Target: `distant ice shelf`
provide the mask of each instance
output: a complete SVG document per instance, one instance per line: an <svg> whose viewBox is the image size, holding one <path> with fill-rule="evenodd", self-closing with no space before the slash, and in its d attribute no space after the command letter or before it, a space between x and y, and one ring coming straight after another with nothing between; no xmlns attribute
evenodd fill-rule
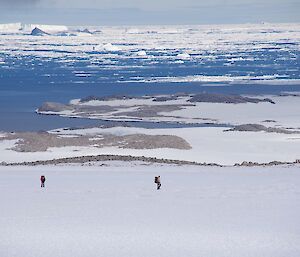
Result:
<svg viewBox="0 0 300 257"><path fill-rule="evenodd" d="M13 32L11 33L20 32L29 32L33 30L34 28L38 28L42 30L47 32L51 32L68 31L68 27L63 25L52 25L38 24L34 24L14 23L9 23L7 24L0 24L0 33L3 32Z"/></svg>

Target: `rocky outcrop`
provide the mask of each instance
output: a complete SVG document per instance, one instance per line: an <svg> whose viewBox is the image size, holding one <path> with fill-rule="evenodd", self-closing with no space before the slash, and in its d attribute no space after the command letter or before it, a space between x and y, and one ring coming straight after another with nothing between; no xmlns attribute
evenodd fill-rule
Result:
<svg viewBox="0 0 300 257"><path fill-rule="evenodd" d="M189 161L185 161L168 159L163 159L152 157L139 156L123 155L97 155L93 156L85 156L64 158L48 160L27 162L13 163L0 162L0 166L26 166L49 165L54 165L74 163L82 164L89 163L109 161L123 161L127 162L136 161L140 161L150 163L168 164L179 165L190 165L205 166L226 167L226 165L222 165L214 163L201 163ZM249 167L266 166L289 165L296 165L300 164L300 159L298 159L293 162L286 162L274 161L267 163L263 163L251 162L245 161L241 163L237 163L233 166L238 167Z"/></svg>
<svg viewBox="0 0 300 257"><path fill-rule="evenodd" d="M247 167L264 166L272 166L283 165L287 165L300 164L300 159L297 159L293 162L287 162L277 161L273 161L266 163L261 163L248 161L244 161L241 163L237 163L233 166L243 166Z"/></svg>
<svg viewBox="0 0 300 257"><path fill-rule="evenodd" d="M108 96L96 96L92 95L90 96L85 97L81 99L80 98L80 103L85 103L91 101L103 101L118 100L122 100L135 99L139 99L139 97L134 97L122 95Z"/></svg>
<svg viewBox="0 0 300 257"><path fill-rule="evenodd" d="M59 112L67 110L72 110L73 108L72 106L58 103L52 102L46 102L41 106L39 107L37 111L40 112Z"/></svg>
<svg viewBox="0 0 300 257"><path fill-rule="evenodd" d="M241 124L243 125L239 125L224 131L232 131L251 132L257 132L264 131L269 133L273 133L292 134L300 134L300 131L289 130L280 128L268 127L258 124Z"/></svg>
<svg viewBox="0 0 300 257"><path fill-rule="evenodd" d="M245 97L238 95L234 95L216 94L202 93L200 94L192 95L190 99L187 101L192 102L198 102L217 103L223 103L234 104L247 103L251 103L268 102L272 104L275 104L275 102L268 98L260 99L259 98Z"/></svg>
<svg viewBox="0 0 300 257"><path fill-rule="evenodd" d="M0 163L0 165L9 166L25 165L25 166L48 165L53 165L69 163L80 163L80 164L92 162L107 161L124 161L128 162L133 161L139 161L151 163L171 164L182 165L200 165L200 164L196 162L165 159L161 159L153 157L138 156L124 155L99 155L95 156L88 156L74 157L57 159L40 161L27 162L15 163ZM204 164L207 166L222 166L217 164L212 163L210 164Z"/></svg>
<svg viewBox="0 0 300 257"><path fill-rule="evenodd" d="M156 149L163 148L187 150L191 149L191 147L187 141L180 137L172 135L158 135L136 134L125 135L119 136L111 134L83 135L62 135L45 132L20 132L16 133L8 134L0 140L18 140L12 150L19 152L43 152L52 147L56 147L77 146L102 148L105 147L116 147L124 149Z"/></svg>
<svg viewBox="0 0 300 257"><path fill-rule="evenodd" d="M165 102L173 100L176 100L180 97L177 95L169 95L171 96L166 96L156 97L152 100L155 102Z"/></svg>

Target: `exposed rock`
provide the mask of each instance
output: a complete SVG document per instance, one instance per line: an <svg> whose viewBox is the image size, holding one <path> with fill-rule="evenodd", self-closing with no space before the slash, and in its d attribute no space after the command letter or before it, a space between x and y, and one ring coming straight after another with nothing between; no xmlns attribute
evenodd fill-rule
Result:
<svg viewBox="0 0 300 257"><path fill-rule="evenodd" d="M68 163L80 163L80 164L84 163L104 161L124 161L128 162L135 161L139 161L151 163L171 164L180 165L202 165L200 164L195 162L189 161L185 161L166 159L161 159L153 157L138 156L122 155L97 155L95 156L87 156L73 157L57 159L41 161L25 162L20 163L16 163L4 164L6 166L12 166L23 165L27 166L46 165L54 165ZM210 166L222 166L217 164L211 163Z"/></svg>
<svg viewBox="0 0 300 257"><path fill-rule="evenodd" d="M153 163L183 165L190 165L209 166L224 167L226 166L214 163L201 163L189 161L184 161L168 159L163 159L152 157L139 156L123 155L96 155L94 156L84 156L63 158L57 159L38 161L27 162L15 163L8 163L2 162L0 165L9 166L16 166L23 165L27 166L48 165L54 165L70 163L77 163L81 164L94 162L109 161L124 161L128 162L135 161L140 161L149 163ZM261 163L251 162L243 161L245 162L235 164L234 166L239 167L247 167L266 166L289 165L300 164L300 159L295 160L297 161L291 162L286 162L274 161L267 163Z"/></svg>
<svg viewBox="0 0 300 257"><path fill-rule="evenodd" d="M134 99L132 98L138 99L138 97L124 96L126 95L121 96L115 95L117 96L100 96L102 97L92 95L90 96L85 97L79 100L81 101L79 102L83 103L91 101L102 101L117 100L121 100Z"/></svg>
<svg viewBox="0 0 300 257"><path fill-rule="evenodd" d="M73 108L69 105L62 104L53 102L44 102L42 106L38 108L38 112L59 112L67 110L72 110Z"/></svg>
<svg viewBox="0 0 300 257"><path fill-rule="evenodd" d="M280 128L277 128L267 127L263 125L257 124L241 124L243 125L239 125L224 131L234 131L251 132L255 132L264 131L270 133L275 133L292 134L300 134L300 131L289 130Z"/></svg>
<svg viewBox="0 0 300 257"><path fill-rule="evenodd" d="M265 120L261 122L270 123L276 123L276 121L274 120Z"/></svg>
<svg viewBox="0 0 300 257"><path fill-rule="evenodd" d="M20 132L18 133L7 134L5 137L0 138L0 140L18 140L12 150L19 152L40 152L47 151L51 147L81 146L102 148L105 147L117 147L125 149L149 149L168 148L186 150L191 149L191 145L182 138L172 135L155 135L137 134L118 136L111 134L83 135L74 135L54 134L46 132Z"/></svg>
<svg viewBox="0 0 300 257"><path fill-rule="evenodd" d="M261 99L257 98L244 97L239 95L232 95L218 94L214 94L202 93L200 94L192 95L190 99L187 101L192 102L199 102L218 103L230 103L234 104L245 103L251 103L268 102L274 104L275 104L275 102L268 98Z"/></svg>
<svg viewBox="0 0 300 257"><path fill-rule="evenodd" d="M250 167L260 165L256 162L250 162L244 161L240 164L238 165L241 166L246 166Z"/></svg>
<svg viewBox="0 0 300 257"><path fill-rule="evenodd" d="M266 163L262 163L252 162L244 161L241 163L237 163L233 166L245 166L249 167L264 166L271 166L286 165L290 165L299 164L300 162L300 160L296 159L298 160L293 161L295 162L291 162L285 161L287 162L281 161L273 161Z"/></svg>
<svg viewBox="0 0 300 257"><path fill-rule="evenodd" d="M121 144L121 148L142 149L150 149L165 148L169 148L185 150L191 149L191 147L184 139L177 136L169 135L157 135L133 134L135 135L130 135L119 137L119 139L124 142Z"/></svg>
<svg viewBox="0 0 300 257"><path fill-rule="evenodd" d="M178 110L180 110L184 107L183 106L177 105L160 105L150 106L144 105L146 106L141 106L136 109L138 110L135 110L127 112L119 112L114 115L117 116L125 116L141 118L146 117L158 117L162 116L158 114L161 112L170 112Z"/></svg>
<svg viewBox="0 0 300 257"><path fill-rule="evenodd" d="M166 96L156 97L152 100L155 102L164 102L172 100L177 100L178 98L178 96L176 95L169 95L171 96Z"/></svg>

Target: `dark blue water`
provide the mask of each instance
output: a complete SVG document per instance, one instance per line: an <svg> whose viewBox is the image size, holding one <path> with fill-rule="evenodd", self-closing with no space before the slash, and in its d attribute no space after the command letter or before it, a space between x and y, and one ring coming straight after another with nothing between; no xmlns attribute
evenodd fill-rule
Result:
<svg viewBox="0 0 300 257"><path fill-rule="evenodd" d="M254 84L232 85L216 83L159 83L123 82L132 80L133 77L188 76L200 74L210 76L221 75L243 76L251 74L258 76L277 74L283 78L300 79L300 63L299 52L281 51L270 51L270 49L262 49L247 55L253 57L256 61L237 61L232 64L228 65L228 57L219 55L213 60L201 61L190 60L182 64L178 64L162 60L154 65L145 60L131 58L125 60L121 58L113 60L116 68L112 69L104 63L95 63L88 58L79 58L73 63L63 63L57 58L48 59L40 57L26 56L17 57L0 54L1 58L5 59L5 65L0 65L0 130L4 131L39 130L46 130L61 127L73 127L102 125L107 122L84 119L74 119L51 116L38 115L34 112L44 101L52 101L66 103L75 98L80 98L90 95L102 96L115 95L129 95L136 96L157 94L190 93L206 92L232 94L250 94L254 95L267 94L278 94L284 91L300 92L300 85L260 85ZM156 127L162 125L147 123L139 123L139 126L148 127L152 126ZM89 73L90 77L80 77L75 75L81 72ZM236 53L231 56L238 56L245 55L245 53ZM96 55L97 51L89 54ZM173 124L165 125L166 126L176 126ZM158 54L153 51L153 55Z"/></svg>

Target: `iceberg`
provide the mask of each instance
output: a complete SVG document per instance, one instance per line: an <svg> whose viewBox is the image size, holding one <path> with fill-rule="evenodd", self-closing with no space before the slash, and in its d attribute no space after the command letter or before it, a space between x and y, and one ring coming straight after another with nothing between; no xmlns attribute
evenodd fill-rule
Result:
<svg viewBox="0 0 300 257"><path fill-rule="evenodd" d="M143 57L147 56L147 55L146 51L142 50L140 51L139 51L136 53L138 57L139 56Z"/></svg>
<svg viewBox="0 0 300 257"><path fill-rule="evenodd" d="M49 35L49 34L40 29L36 27L32 30L31 35L34 36L38 36Z"/></svg>
<svg viewBox="0 0 300 257"><path fill-rule="evenodd" d="M177 58L180 59L189 59L191 56L187 53L181 53L177 55Z"/></svg>
<svg viewBox="0 0 300 257"><path fill-rule="evenodd" d="M103 48L104 50L108 51L112 51L112 52L116 51L120 51L121 49L117 46L110 44L112 43L108 43L104 45Z"/></svg>

